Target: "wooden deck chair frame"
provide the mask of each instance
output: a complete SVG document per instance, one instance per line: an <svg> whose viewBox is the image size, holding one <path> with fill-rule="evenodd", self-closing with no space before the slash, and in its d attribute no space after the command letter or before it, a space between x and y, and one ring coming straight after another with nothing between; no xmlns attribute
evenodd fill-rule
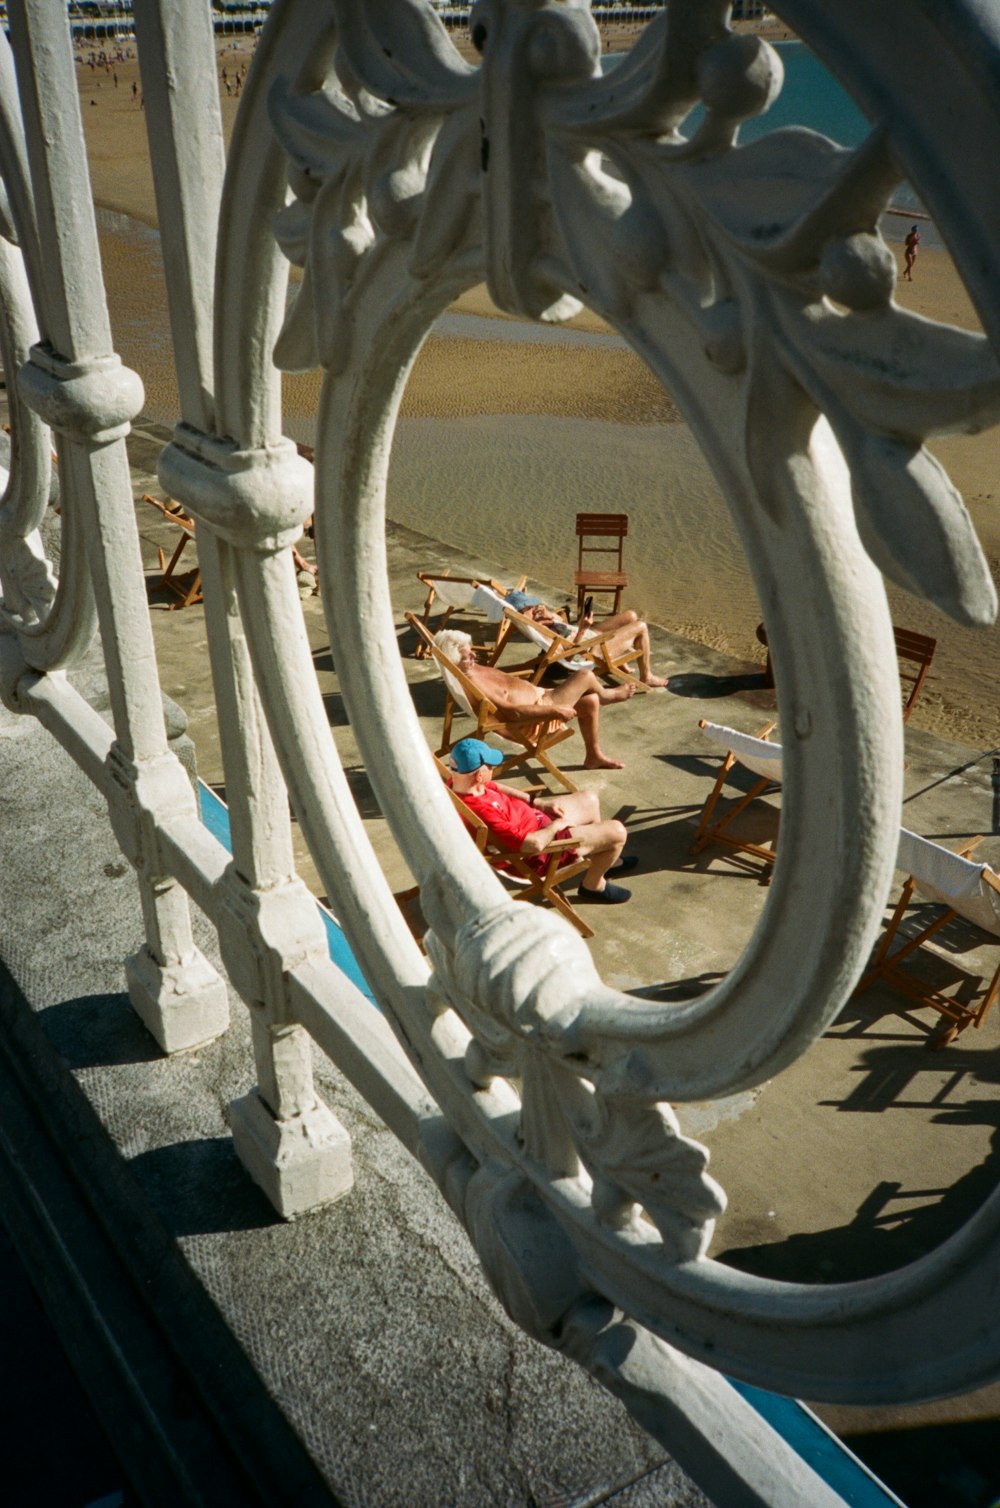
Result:
<svg viewBox="0 0 1000 1508"><path fill-rule="evenodd" d="M904 725L907 721L922 690L937 647L936 638L894 626L893 630L899 666L899 673L904 696L902 718ZM910 689L906 691L907 683Z"/></svg>
<svg viewBox="0 0 1000 1508"><path fill-rule="evenodd" d="M563 855L574 847L574 839L558 839L549 844L540 857L546 861L543 869L536 869L527 858L502 846L494 837L485 821L467 805L449 783L451 772L436 754L435 763L444 781L453 805L486 862L502 876L519 883L512 895L515 900L535 901L550 904L586 938L594 937L594 932L558 888L585 872L589 866L589 859L578 859L569 864L562 864Z"/></svg>
<svg viewBox="0 0 1000 1508"><path fill-rule="evenodd" d="M912 959L929 940L955 918L961 918L961 912L938 901L939 913L892 954L890 949L919 884L917 877L911 874L905 881L892 916L874 952L867 971L855 989L855 995L861 994L880 980L901 992L920 1006L932 1008L940 1014L948 1024L940 1033L932 1033L928 1045L937 1048L945 1047L969 1026L979 1028L1000 993L1000 961L977 1006L970 1005L922 983L917 974L904 970L901 966L907 959ZM982 874L982 880L1000 895L1000 878L987 867ZM982 839L980 835L971 839L958 853L961 858L969 858Z"/></svg>
<svg viewBox="0 0 1000 1508"><path fill-rule="evenodd" d="M437 573L418 571L416 576L428 588L421 621L430 633L430 619L434 603L439 595L438 583L451 582L457 585L469 586L474 591L479 585L486 585L501 597L509 589L489 578L456 576L447 571ZM455 607L449 605L444 608L433 632L437 632L446 627ZM415 657L419 659L428 658L429 652L425 643L418 639ZM512 590L522 590L527 577L522 575Z"/></svg>
<svg viewBox="0 0 1000 1508"><path fill-rule="evenodd" d="M577 513L576 518L576 533L578 544L578 558L574 581L577 592L577 619L582 618L586 596L596 594L613 596L613 613L620 612L622 592L628 584L628 577L623 568L624 539L628 532L628 514ZM614 557L613 569L594 570L586 563L585 556L596 555Z"/></svg>
<svg viewBox="0 0 1000 1508"><path fill-rule="evenodd" d="M497 767L497 778L501 778L511 769L535 760L566 789L573 792L578 788L550 757L550 750L573 734L574 730L557 720L547 722L508 720L499 717L497 708L434 643L432 635L414 614L407 612L405 616L425 644L445 679L446 699L440 747L435 753L440 756L448 752L459 739L452 738L453 721L457 703L446 678L450 677L460 687L468 702L468 710L476 719L476 729L460 735L484 739L489 732L519 747L519 752L504 756L503 764Z"/></svg>
<svg viewBox="0 0 1000 1508"><path fill-rule="evenodd" d="M609 643L621 629L598 632L584 642L576 643L543 624L530 619L510 606L504 605L505 622L509 625L508 632L497 639L497 645L490 660L490 665L496 665L503 652L512 641L509 629L515 629L525 638L537 646L537 653L534 658L519 665L505 668L511 673L529 670L531 683L537 684L548 669L578 657L588 660L596 673L622 684L632 684L644 693L652 689L625 668L641 657L641 650L632 648L623 655L615 655Z"/></svg>
<svg viewBox="0 0 1000 1508"><path fill-rule="evenodd" d="M163 501L145 493L142 499L158 509L169 523L180 531L181 536L169 559L165 550L157 545L159 565L162 575L155 589L167 589L181 600L171 605L171 610L199 603L203 600L202 595L200 570L195 568L190 583L185 586L175 579L175 572L186 546L195 538L195 521L185 514L181 506L172 500Z"/></svg>
<svg viewBox="0 0 1000 1508"><path fill-rule="evenodd" d="M694 856L714 841L735 851L748 854L760 860L765 866L765 877L769 880L776 854L775 846L767 847L740 839L727 830L732 822L770 787L777 783L770 777L759 777L749 791L731 805L713 822L713 818L726 781L735 764L739 763L737 755L730 751L723 759L712 789L704 804L690 851ZM753 736L765 742L777 724L772 720L766 724ZM708 720L700 719L699 728L705 728Z"/></svg>
<svg viewBox="0 0 1000 1508"><path fill-rule="evenodd" d="M937 646L936 638L893 625L893 632L903 699L902 712L903 724L907 723L925 683ZM761 622L756 629L756 638L767 650L765 670L765 684L770 687L775 685L770 649L765 625Z"/></svg>

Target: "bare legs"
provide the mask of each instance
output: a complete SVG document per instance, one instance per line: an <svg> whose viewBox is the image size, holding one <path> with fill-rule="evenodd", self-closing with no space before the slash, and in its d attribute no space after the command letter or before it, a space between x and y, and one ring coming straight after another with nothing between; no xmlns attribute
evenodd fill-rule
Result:
<svg viewBox="0 0 1000 1508"><path fill-rule="evenodd" d="M595 792L581 791L557 798L562 819L569 827L579 855L590 860L583 882L587 890L600 891L604 888L606 872L619 860L627 838L627 832L623 824L615 819L601 820L599 798Z"/></svg>
<svg viewBox="0 0 1000 1508"><path fill-rule="evenodd" d="M597 626L600 632L620 630L610 642L610 647L616 656L620 656L633 647L640 651L640 679L646 685L656 688L668 685L668 678L653 676L651 669L651 653L648 626L631 610L607 617Z"/></svg>
<svg viewBox="0 0 1000 1508"><path fill-rule="evenodd" d="M584 768L624 768L622 761L612 759L603 753L599 744L599 719L601 706L630 699L635 693L635 685L624 685L609 689L604 687L591 670L576 671L559 689L558 698L560 702L574 704L585 749Z"/></svg>

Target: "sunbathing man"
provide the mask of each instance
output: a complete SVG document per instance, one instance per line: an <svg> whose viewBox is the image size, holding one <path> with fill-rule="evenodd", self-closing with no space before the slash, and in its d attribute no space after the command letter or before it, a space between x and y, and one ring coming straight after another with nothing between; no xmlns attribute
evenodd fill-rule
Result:
<svg viewBox="0 0 1000 1508"><path fill-rule="evenodd" d="M627 610L595 622L592 612L585 610L575 629L543 602L525 608L523 615L551 629L576 643L583 644L594 633L612 632L613 636L607 644L616 659L636 647L640 653L640 680L652 689L668 686L668 678L654 676L651 671L651 653L648 627L633 610Z"/></svg>
<svg viewBox="0 0 1000 1508"><path fill-rule="evenodd" d="M629 900L632 891L607 879L606 875L634 868L636 857L621 857L628 831L617 819L602 820L597 794L583 791L553 797L522 793L515 787L491 780L490 770L503 762L503 753L471 736L456 743L449 756L455 772L450 784L466 805L484 821L497 841L504 847L530 859L543 854L553 840L572 838L574 845L561 862L587 857L590 863L578 887L579 900L613 905Z"/></svg>
<svg viewBox="0 0 1000 1508"><path fill-rule="evenodd" d="M585 751L584 768L621 769L624 763L606 756L599 746L598 735L600 706L627 700L637 691L633 682L607 690L590 669L575 671L556 691L551 692L493 667L478 665L470 634L444 628L433 637L438 649L459 668L496 707L499 717L509 721L571 721L577 717Z"/></svg>

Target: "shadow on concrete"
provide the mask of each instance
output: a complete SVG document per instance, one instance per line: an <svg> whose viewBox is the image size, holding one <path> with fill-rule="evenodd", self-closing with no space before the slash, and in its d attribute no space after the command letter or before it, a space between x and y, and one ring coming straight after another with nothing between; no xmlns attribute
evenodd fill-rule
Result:
<svg viewBox="0 0 1000 1508"><path fill-rule="evenodd" d="M116 1066L161 1060L165 1056L133 1010L128 995L123 992L118 994L87 996L61 1002L38 1011L38 1019L48 1040L67 1066L73 1070L101 1066Z"/></svg>
<svg viewBox="0 0 1000 1508"><path fill-rule="evenodd" d="M345 767L344 771L351 793L360 815L364 820L375 819L382 817L382 811L371 785L367 772L362 765Z"/></svg>
<svg viewBox="0 0 1000 1508"><path fill-rule="evenodd" d="M314 668L317 672L337 673L333 658L331 649L328 644L321 649L313 650L312 657Z"/></svg>
<svg viewBox="0 0 1000 1508"><path fill-rule="evenodd" d="M911 1189L889 1179L879 1183L868 1193L849 1224L819 1232L795 1235L777 1243L732 1249L719 1254L719 1260L740 1270L775 1279L821 1284L845 1282L883 1274L911 1263L948 1239L975 1213L994 1190L1000 1173L1000 1104L994 1098L968 1099L957 1105L951 1103L959 1086L972 1076L978 1085L1000 1083L1000 1051L984 1054L952 1049L931 1056L921 1043L906 1047L877 1047L864 1054L858 1066L859 1081L846 1100L819 1102L847 1113L878 1113L915 1108L937 1110L932 1123L945 1126L982 1125L993 1127L990 1149L984 1160L949 1187L937 1187L930 1166L925 1186ZM927 1090L921 1088L920 1077L925 1071L933 1075ZM943 1085L939 1082L943 1070L949 1076Z"/></svg>
<svg viewBox="0 0 1000 1508"><path fill-rule="evenodd" d="M202 1138L163 1146L136 1155L128 1164L147 1197L175 1236L189 1236L266 1229L283 1223L264 1195L252 1181L236 1155L231 1138Z"/></svg>
<svg viewBox="0 0 1000 1508"><path fill-rule="evenodd" d="M676 696L695 699L709 699L726 697L743 692L767 691L773 693L763 670L741 674L719 675L691 672L670 675L667 691Z"/></svg>
<svg viewBox="0 0 1000 1508"><path fill-rule="evenodd" d="M350 727L350 719L347 713L341 692L322 692L322 699L328 722L331 728L344 727Z"/></svg>
<svg viewBox="0 0 1000 1508"><path fill-rule="evenodd" d="M681 1003L698 998L720 983L726 976L725 972L715 971L704 971L700 974L683 979L661 982L628 990L628 994L633 998L669 1003Z"/></svg>
<svg viewBox="0 0 1000 1508"><path fill-rule="evenodd" d="M1000 1497L1000 1459L997 1452L997 1425L995 1417L864 1432L839 1431L846 1444L911 1508L994 1508Z"/></svg>

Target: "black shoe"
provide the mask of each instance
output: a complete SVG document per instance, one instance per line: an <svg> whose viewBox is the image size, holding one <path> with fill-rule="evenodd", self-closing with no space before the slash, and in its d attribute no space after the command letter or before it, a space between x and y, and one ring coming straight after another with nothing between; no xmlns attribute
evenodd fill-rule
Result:
<svg viewBox="0 0 1000 1508"><path fill-rule="evenodd" d="M598 891L588 889L581 883L578 888L577 895L579 901L609 904L616 904L627 902L631 897L632 892L625 887L606 881L604 888Z"/></svg>
<svg viewBox="0 0 1000 1508"><path fill-rule="evenodd" d="M608 876L628 872L636 868L639 862L638 856L634 855L627 855L622 857L605 872Z"/></svg>

